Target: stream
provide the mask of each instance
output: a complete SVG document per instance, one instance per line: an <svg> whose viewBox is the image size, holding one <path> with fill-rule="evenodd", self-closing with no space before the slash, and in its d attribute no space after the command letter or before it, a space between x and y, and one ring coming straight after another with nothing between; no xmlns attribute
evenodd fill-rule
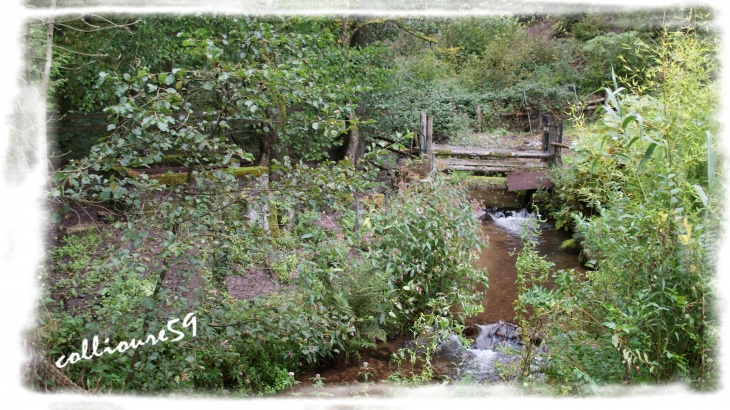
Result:
<svg viewBox="0 0 730 410"><path fill-rule="evenodd" d="M495 363L507 364L518 359L518 355L505 353L501 347L520 348L519 336L514 321L515 317L513 304L517 297L516 272L515 264L518 252L521 248L520 232L524 223L534 216L526 210L498 210L490 209L481 216L481 227L484 237L488 239L488 247L483 248L476 265L487 269L489 278L489 288L483 304L484 312L466 320L465 324L471 331L470 337L474 340L473 345L466 349L454 335L443 344L432 360L437 376L444 375L453 380L467 379L479 383L497 382L502 379L495 370ZM571 233L556 229L548 223L540 223L540 235L536 249L539 254L555 264L552 270L575 269L580 272L586 271L576 255L560 251L561 242L571 238ZM378 343L378 348L363 351L361 361L367 362L371 373L370 380L380 381L386 379L391 371L390 357L400 348L414 346L411 335L402 335L390 340ZM359 364L348 366L341 364L320 372L329 391L334 392L335 396L352 397L352 386L357 386L356 380L362 380ZM297 378L301 383L293 390L307 394L312 392L310 379L314 376L313 372ZM376 387L387 390L378 383ZM378 395L378 388L371 392Z"/></svg>

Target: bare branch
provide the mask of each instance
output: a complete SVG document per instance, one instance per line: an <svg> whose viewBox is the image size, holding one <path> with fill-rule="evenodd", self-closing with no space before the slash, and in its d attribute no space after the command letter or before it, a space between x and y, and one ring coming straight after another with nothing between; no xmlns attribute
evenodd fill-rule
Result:
<svg viewBox="0 0 730 410"><path fill-rule="evenodd" d="M56 45L55 44L55 48L63 50L71 53L88 56L101 57L107 57L110 55L106 54L89 54L76 51L72 50Z"/></svg>
<svg viewBox="0 0 730 410"><path fill-rule="evenodd" d="M89 30L85 30L64 24L60 23L56 23L56 24L78 32L88 33L100 31L115 28L123 28L129 31L128 26L134 25L141 20L136 20L135 22L123 25L112 24L111 26L107 26L103 27L91 26L96 28ZM85 23L88 24L90 23Z"/></svg>

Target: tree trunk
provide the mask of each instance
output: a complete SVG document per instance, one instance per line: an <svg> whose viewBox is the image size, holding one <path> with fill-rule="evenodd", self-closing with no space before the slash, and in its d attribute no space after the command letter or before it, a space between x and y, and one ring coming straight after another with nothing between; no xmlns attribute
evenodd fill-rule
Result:
<svg viewBox="0 0 730 410"><path fill-rule="evenodd" d="M357 154L359 143L360 138L359 133L359 129L357 125L352 125L357 116L356 112L352 112L349 116L348 125L352 127L349 131L349 141L347 150L346 154L347 158L349 158L351 162L355 163L357 159Z"/></svg>
<svg viewBox="0 0 730 410"><path fill-rule="evenodd" d="M25 74L26 86L30 86L31 82L31 63L32 65L31 56L31 38L32 34L31 29L31 23L30 18L26 25L26 35L25 50L26 70Z"/></svg>
<svg viewBox="0 0 730 410"><path fill-rule="evenodd" d="M360 143L359 126L352 127L352 125L357 117L357 113L353 112L349 114L349 118L347 121L347 125L352 128L348 131L349 135L349 141L347 147L345 156L354 164L358 158L358 150ZM349 17L343 14L342 18L341 45L344 50L350 47L351 37L349 31ZM347 101L349 105L352 101Z"/></svg>
<svg viewBox="0 0 730 410"><path fill-rule="evenodd" d="M54 25L55 17L50 15L47 25L46 50L44 70L40 92L43 97L47 99L47 94L50 81L50 75L52 63L52 51L53 45ZM51 0L50 9L56 9L56 0Z"/></svg>
<svg viewBox="0 0 730 410"><path fill-rule="evenodd" d="M274 119L273 111L270 107L266 109L266 115L269 120L269 124L264 127L268 128L261 137L259 146L260 150L260 154L257 166L269 166L272 156L272 145L277 137L276 129L274 128L273 117Z"/></svg>

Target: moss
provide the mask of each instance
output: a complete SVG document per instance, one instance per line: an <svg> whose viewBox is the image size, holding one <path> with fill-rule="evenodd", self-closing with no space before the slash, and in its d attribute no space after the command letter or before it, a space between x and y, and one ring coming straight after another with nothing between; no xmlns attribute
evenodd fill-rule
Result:
<svg viewBox="0 0 730 410"><path fill-rule="evenodd" d="M268 216L268 221L270 233L271 237L277 237L281 236L281 232L279 228L278 213L277 207L270 207L270 212Z"/></svg>
<svg viewBox="0 0 730 410"><path fill-rule="evenodd" d="M576 253L576 254L581 252L581 248L580 244L574 239L573 238L563 241L560 247L560 250L565 252L572 253Z"/></svg>
<svg viewBox="0 0 730 410"><path fill-rule="evenodd" d="M475 176L471 176L466 178L466 182L469 189L507 189L507 177L495 177Z"/></svg>
<svg viewBox="0 0 730 410"><path fill-rule="evenodd" d="M156 179L161 184L169 185L182 184L186 182L187 177L187 173L168 173L166 174L156 174L148 175L150 179ZM269 171L269 167L240 167L238 168L233 168L225 169L225 171L230 173L237 178L243 178L248 175L258 176ZM131 169L123 168L130 175L136 177L140 175L140 173Z"/></svg>
<svg viewBox="0 0 730 410"><path fill-rule="evenodd" d="M157 174L149 175L149 179L155 179L161 184L169 185L184 184L187 179L187 173L168 173L166 174Z"/></svg>
<svg viewBox="0 0 730 410"><path fill-rule="evenodd" d="M168 164L172 166L180 166L184 165L183 160L185 157L182 155L164 155L161 162L164 164Z"/></svg>
<svg viewBox="0 0 730 410"><path fill-rule="evenodd" d="M269 172L269 167L255 166L257 167L246 167L230 168L226 169L226 172L229 172L237 178L243 178L248 175L259 176L263 174Z"/></svg>

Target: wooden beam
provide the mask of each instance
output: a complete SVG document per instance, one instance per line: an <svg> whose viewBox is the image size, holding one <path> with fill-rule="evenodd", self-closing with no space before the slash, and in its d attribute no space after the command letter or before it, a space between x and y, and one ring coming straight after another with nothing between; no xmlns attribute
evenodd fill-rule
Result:
<svg viewBox="0 0 730 410"><path fill-rule="evenodd" d="M433 144L433 151L436 156L444 157L447 156L470 157L477 157L481 158L486 157L493 157L540 158L549 158L553 155L545 151L533 150L514 150L479 148L447 145Z"/></svg>
<svg viewBox="0 0 730 410"><path fill-rule="evenodd" d="M462 167L491 169L493 168L513 170L530 169L537 169L546 168L547 164L543 162L525 162L521 163L502 161L474 160L453 158L448 159L437 159L437 164L439 168L448 169L454 169L454 167Z"/></svg>

